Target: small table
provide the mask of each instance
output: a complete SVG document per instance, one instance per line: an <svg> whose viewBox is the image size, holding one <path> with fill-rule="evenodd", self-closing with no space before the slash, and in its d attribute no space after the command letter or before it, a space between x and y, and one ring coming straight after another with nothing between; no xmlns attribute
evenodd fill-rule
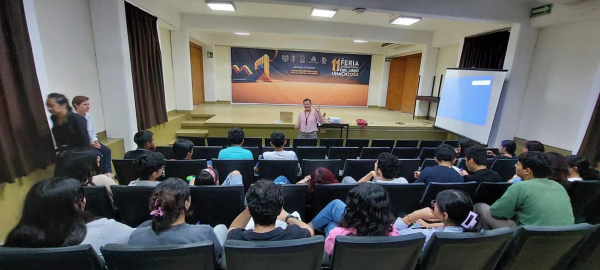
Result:
<svg viewBox="0 0 600 270"><path fill-rule="evenodd" d="M348 139L349 128L349 124L347 123L323 123L318 127L325 128L339 128L340 130L340 138L343 138L343 131L346 130L346 139Z"/></svg>
<svg viewBox="0 0 600 270"><path fill-rule="evenodd" d="M430 110L431 104L432 102L437 104L436 111L437 114L437 107L439 107L439 102L440 98L439 97L429 96L416 96L415 99L415 106L413 114L413 119L415 118L416 110L416 100L428 102L427 116L427 120L430 120Z"/></svg>

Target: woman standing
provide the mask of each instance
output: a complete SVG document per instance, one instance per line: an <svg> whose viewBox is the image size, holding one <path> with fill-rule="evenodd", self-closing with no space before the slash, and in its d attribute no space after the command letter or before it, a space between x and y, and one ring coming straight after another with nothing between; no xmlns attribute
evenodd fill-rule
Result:
<svg viewBox="0 0 600 270"><path fill-rule="evenodd" d="M90 141L87 129L87 120L82 116L72 112L72 108L69 104L68 100L64 95L56 93L52 93L48 96L46 104L49 112L52 114L51 119L53 123L52 132L59 151L72 149L89 147Z"/></svg>
<svg viewBox="0 0 600 270"><path fill-rule="evenodd" d="M87 121L87 130L89 137L90 141L90 145L93 147L95 152L101 157L100 164L100 174L112 173L111 162L111 149L102 144L98 141L97 134L95 130L94 121L91 114L89 113L90 105L89 98L85 96L77 96L72 99L72 104L75 109L76 113L84 117Z"/></svg>
<svg viewBox="0 0 600 270"><path fill-rule="evenodd" d="M320 112L320 105L314 110L312 110L312 104L311 100L307 98L303 102L304 110L299 113L298 119L295 125L295 129L300 131L299 132L298 138L317 139L318 123L323 123L324 119Z"/></svg>

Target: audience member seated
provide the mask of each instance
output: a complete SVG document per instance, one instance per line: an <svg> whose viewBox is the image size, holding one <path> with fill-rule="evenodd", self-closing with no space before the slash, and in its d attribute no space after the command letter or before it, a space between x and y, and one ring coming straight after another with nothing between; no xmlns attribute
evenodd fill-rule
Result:
<svg viewBox="0 0 600 270"><path fill-rule="evenodd" d="M249 189L246 195L247 203L247 208L232 222L227 235L227 239L250 241L268 241L289 240L312 237L314 234L313 230L310 226L288 213L283 209L284 201L284 196L282 187L270 181L263 181L262 180L253 184ZM288 224L286 228L276 227L277 219ZM254 229L245 230L245 228L252 217L254 224Z"/></svg>
<svg viewBox="0 0 600 270"><path fill-rule="evenodd" d="M92 116L89 112L90 106L89 98L85 96L75 96L72 100L72 104L74 108L76 113L82 116L86 119L87 123L87 129L90 141L90 144L94 149L97 155L101 156L100 167L100 173L104 174L108 174L112 173L111 156L111 149L98 141L97 132L96 134L94 120Z"/></svg>
<svg viewBox="0 0 600 270"><path fill-rule="evenodd" d="M226 186L239 185L243 185L243 180L242 176L240 172L236 170L230 173L222 184L220 183L219 178L219 174L217 170L211 167L204 169L200 172L200 175L190 182L190 185L217 185Z"/></svg>
<svg viewBox="0 0 600 270"><path fill-rule="evenodd" d="M476 182L480 183L485 182L504 182L497 172L494 171L487 168L487 159L486 150L482 147L477 146L473 146L466 149L465 154L465 158L468 171L475 173L473 175L469 175L467 171L461 169L461 173L463 176L465 182Z"/></svg>
<svg viewBox="0 0 600 270"><path fill-rule="evenodd" d="M192 158L194 145L191 141L184 139L178 139L173 145L173 152L175 160L189 160Z"/></svg>
<svg viewBox="0 0 600 270"><path fill-rule="evenodd" d="M545 148L543 144L542 143L538 141L532 140L533 141L528 141L525 143L525 147L521 150L524 152L535 151L541 152L545 152Z"/></svg>
<svg viewBox="0 0 600 270"><path fill-rule="evenodd" d="M275 150L271 152L263 152L261 159L268 160L298 160L297 154L293 151L287 151L283 149L287 141L285 135L281 132L276 131L271 134L270 138L271 140L270 144ZM284 176L278 176L273 182L280 184L290 184L290 181ZM255 172L259 172L258 163L255 168ZM298 171L300 171L300 163L298 163Z"/></svg>
<svg viewBox="0 0 600 270"><path fill-rule="evenodd" d="M113 220L104 218L95 219L90 217L88 213L84 212L86 201L84 191L79 181L71 178L57 177L38 182L27 193L23 207L21 219L14 229L8 234L4 247L36 248L62 247L83 244L91 244L98 254L100 254L100 247L110 243L126 244L134 229Z"/></svg>
<svg viewBox="0 0 600 270"><path fill-rule="evenodd" d="M135 159L140 156L155 151L156 147L153 133L147 130L143 130L138 132L134 136L134 141L137 145L139 147L135 150L128 151L124 156L124 159ZM159 154L163 156L163 160L165 155Z"/></svg>
<svg viewBox="0 0 600 270"><path fill-rule="evenodd" d="M515 152L516 150L516 144L514 141L510 140L503 140L499 146L498 149L500 155L495 155L492 151L488 150L486 154L490 157L494 157L496 159L512 159L516 158Z"/></svg>
<svg viewBox="0 0 600 270"><path fill-rule="evenodd" d="M164 169L165 165L164 156L163 154L151 152L144 155L140 156L134 160L134 167L139 177L138 179L130 182L128 186L156 186L160 183L157 181L163 174Z"/></svg>
<svg viewBox="0 0 600 270"><path fill-rule="evenodd" d="M328 169L324 167L318 167L309 175L308 175L303 179L297 182L296 184L304 184L308 183L309 193L313 193L315 184L333 184L340 183L335 177L333 173Z"/></svg>
<svg viewBox="0 0 600 270"><path fill-rule="evenodd" d="M374 170L370 172L361 179L357 181L353 178L349 176L344 177L341 183L353 183L360 182L358 183L371 182L369 181L380 183L398 183L405 184L409 182L403 177L395 178L398 172L400 166L400 162L398 158L390 153L385 152L380 154L379 154L377 159L374 165Z"/></svg>
<svg viewBox="0 0 600 270"><path fill-rule="evenodd" d="M244 142L245 134L242 128L235 128L229 129L228 134L228 138L231 145L230 147L224 149L219 152L218 159L229 160L250 160L254 159L251 151L241 148Z"/></svg>
<svg viewBox="0 0 600 270"><path fill-rule="evenodd" d="M111 185L117 185L113 179L103 174L99 174L100 158L93 150L89 148L77 149L60 152L57 156L57 162L55 168L54 177L69 177L78 180L82 186L105 186L110 196L112 197L112 192L110 188Z"/></svg>
<svg viewBox="0 0 600 270"><path fill-rule="evenodd" d="M222 246L225 240L226 228L224 225L217 225L214 230L208 225L192 225L185 223L185 217L189 210L191 203L190 189L188 183L178 178L170 178L161 182L154 190L149 202L152 219L141 224L131 235L128 245L142 246L177 245L194 243L209 240L213 242L215 251L215 255L221 265L225 263L220 260L222 252Z"/></svg>
<svg viewBox="0 0 600 270"><path fill-rule="evenodd" d="M503 227L515 227L519 225L532 226L565 226L574 224L574 218L570 198L565 190L563 186L552 180L545 179L551 174L549 159L543 153L536 151L532 151L521 154L516 165L516 173L523 181L522 183L514 184L509 187L502 197L491 206L483 203L479 203L474 207L481 217L482 222L493 229Z"/></svg>
<svg viewBox="0 0 600 270"><path fill-rule="evenodd" d="M416 233L423 233L426 237L425 247L434 232L448 232L452 233L471 232L479 232L482 228L482 224L479 222L477 214L473 212L473 204L471 199L467 194L462 191L456 190L445 190L438 193L435 200L431 202L432 208L427 207L411 213L402 218L398 218L393 226L398 230L399 235L404 235ZM426 220L439 220L439 223L427 223ZM410 228L412 223L417 223L420 227Z"/></svg>
<svg viewBox="0 0 600 270"><path fill-rule="evenodd" d="M569 166L566 158L562 155L558 153L554 152L549 152L545 154L548 159L550 163L550 169L551 173L548 179L553 180L559 182L563 182L567 181L569 174Z"/></svg>
<svg viewBox="0 0 600 270"><path fill-rule="evenodd" d="M332 255L336 236L340 235L367 236L397 236L398 232L393 225L395 219L390 210L390 201L387 193L382 186L365 183L361 183L349 192L345 203L337 199L329 203L312 221L309 225L317 229L325 231L326 238L325 243L325 252L330 256Z"/></svg>
<svg viewBox="0 0 600 270"><path fill-rule="evenodd" d="M569 168L569 174L568 181L594 180L600 180L600 173L591 167L590 162L586 158L582 156L573 155L568 157L567 156L567 160Z"/></svg>
<svg viewBox="0 0 600 270"><path fill-rule="evenodd" d="M437 166L429 167L425 168L422 172L414 171L414 176L416 179L415 183L424 183L427 185L432 182L444 183L455 182L464 182L463 178L458 169L453 166L456 161L456 154L455 149L451 146L446 144L442 144L436 149L435 159L438 164Z"/></svg>
<svg viewBox="0 0 600 270"><path fill-rule="evenodd" d="M459 146L456 150L455 148L457 158L464 158L465 156L465 151L470 147L474 146L474 142L472 140L465 138L466 139L461 139L459 142Z"/></svg>

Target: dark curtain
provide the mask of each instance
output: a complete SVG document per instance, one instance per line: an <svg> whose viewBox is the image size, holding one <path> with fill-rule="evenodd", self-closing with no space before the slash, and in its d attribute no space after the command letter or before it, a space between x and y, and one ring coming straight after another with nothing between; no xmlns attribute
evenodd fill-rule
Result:
<svg viewBox="0 0 600 270"><path fill-rule="evenodd" d="M13 183L16 178L25 176L39 168L44 168L53 163L55 154L54 147L46 115L35 68L34 60L30 42L22 0L1 0L0 5L0 156L0 183L6 182Z"/></svg>
<svg viewBox="0 0 600 270"><path fill-rule="evenodd" d="M593 165L600 161L597 157L599 153L600 147L600 96L596 103L596 105L589 124L587 131L580 148L578 152L578 155L586 157Z"/></svg>
<svg viewBox="0 0 600 270"><path fill-rule="evenodd" d="M503 66L505 57L510 34L508 30L497 32L471 37L465 38L460 61L460 68L491 69L503 69Z"/></svg>
<svg viewBox="0 0 600 270"><path fill-rule="evenodd" d="M162 68L162 60L159 41L157 23L157 18L130 4L125 1L127 26L129 44L136 112L138 125L138 130L144 130L168 121L165 98Z"/></svg>

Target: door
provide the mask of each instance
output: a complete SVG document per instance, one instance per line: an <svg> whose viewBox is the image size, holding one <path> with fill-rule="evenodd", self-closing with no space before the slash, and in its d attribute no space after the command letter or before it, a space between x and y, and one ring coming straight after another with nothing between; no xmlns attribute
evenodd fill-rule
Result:
<svg viewBox="0 0 600 270"><path fill-rule="evenodd" d="M203 59L203 54L202 47L190 42L190 53L191 71L192 83L193 101L193 105L203 104L205 103L204 88Z"/></svg>
<svg viewBox="0 0 600 270"><path fill-rule="evenodd" d="M401 104L401 111L405 113L413 114L415 106L415 98L417 94L418 85L419 81L419 77L421 58L421 54L416 57L411 57L407 58L406 70L404 82L404 89Z"/></svg>
<svg viewBox="0 0 600 270"><path fill-rule="evenodd" d="M401 110L402 101L406 68L407 63L407 59L403 58L396 58L391 61L388 82L387 94L386 99L386 109L393 110Z"/></svg>

